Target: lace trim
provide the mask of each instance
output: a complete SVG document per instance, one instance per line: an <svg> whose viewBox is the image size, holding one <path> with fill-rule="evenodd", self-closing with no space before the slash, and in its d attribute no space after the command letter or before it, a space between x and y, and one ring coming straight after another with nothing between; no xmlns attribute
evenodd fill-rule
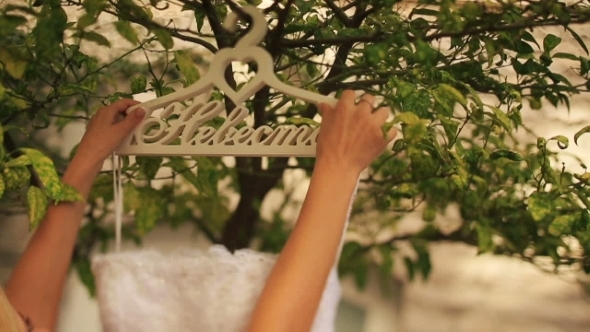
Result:
<svg viewBox="0 0 590 332"><path fill-rule="evenodd" d="M209 331L238 332L244 331L255 304L276 261L277 255L245 249L231 253L224 246L216 245L206 250L197 250L193 248L178 249L165 254L154 250L119 252L94 257L92 267L95 277L98 302L104 332L124 332L135 331L150 332L173 331L178 332ZM337 274L334 269L327 281L323 296L311 332L333 332L336 313L341 292Z"/></svg>

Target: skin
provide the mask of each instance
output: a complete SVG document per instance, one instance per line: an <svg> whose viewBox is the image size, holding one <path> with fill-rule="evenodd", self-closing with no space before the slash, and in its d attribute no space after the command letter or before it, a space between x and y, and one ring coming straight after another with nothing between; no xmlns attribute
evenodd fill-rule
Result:
<svg viewBox="0 0 590 332"><path fill-rule="evenodd" d="M251 319L248 332L272 332L276 331L291 332L309 331L313 323L327 279L336 259L344 226L355 187L361 172L378 156L383 152L387 145L397 135L394 128L384 136L381 128L385 123L389 114L387 109L372 110L373 97L368 95L363 96L363 100L356 104L353 91L345 91L336 107L321 105L322 123L318 139L316 164L311 179L310 185L295 227L278 259L271 273Z"/></svg>
<svg viewBox="0 0 590 332"><path fill-rule="evenodd" d="M45 218L33 236L13 272L6 286L6 295L16 310L32 320L38 331L55 330L64 285L71 262L71 257L80 227L85 207L85 202L67 203L63 202L49 207ZM143 118L145 113L139 109L121 120L121 116L127 108L138 103L132 100L121 100L99 110L89 123L87 130L79 145L78 151L63 176L62 181L74 187L87 199L92 185L102 166L104 161Z"/></svg>
<svg viewBox="0 0 590 332"><path fill-rule="evenodd" d="M274 331L295 332L308 331L312 325L328 275L335 262L349 206L359 175L385 148L388 142L394 138L396 133L393 128L384 138L381 128L390 113L386 109L372 110L373 97L367 94L357 105L353 91L345 91L340 101L335 108L322 104L320 108L323 118L317 144L317 158L309 189L295 228L270 275L250 322L249 331L256 332ZM84 202L53 204L48 210L45 218L35 233L16 267L6 287L7 297L17 311L32 319L38 332L54 330L57 322L59 306L73 251L82 219L85 206ZM121 119L127 109L139 102L128 100L122 100L100 110L92 119L73 159L62 179L66 183L74 187L87 199L93 182L100 171L104 161L143 118L145 113L139 109Z"/></svg>

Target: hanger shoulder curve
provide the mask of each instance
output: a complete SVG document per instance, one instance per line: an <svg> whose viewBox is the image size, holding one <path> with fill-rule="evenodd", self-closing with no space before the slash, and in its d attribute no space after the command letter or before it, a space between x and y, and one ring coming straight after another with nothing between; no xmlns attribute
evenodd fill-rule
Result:
<svg viewBox="0 0 590 332"><path fill-rule="evenodd" d="M204 78L189 86L175 92L132 106L126 111L129 113L134 110L140 108L144 109L149 114L158 109L166 107L172 103L186 101L200 95L205 91L214 85L212 75L207 74Z"/></svg>
<svg viewBox="0 0 590 332"><path fill-rule="evenodd" d="M259 48L260 52L265 54L256 55L258 59L263 60L258 62L258 71L256 76L260 78L264 84L277 91L289 96L294 97L313 104L318 105L324 103L334 107L338 100L331 97L312 92L304 89L295 87L282 82L275 74L272 59L266 50Z"/></svg>

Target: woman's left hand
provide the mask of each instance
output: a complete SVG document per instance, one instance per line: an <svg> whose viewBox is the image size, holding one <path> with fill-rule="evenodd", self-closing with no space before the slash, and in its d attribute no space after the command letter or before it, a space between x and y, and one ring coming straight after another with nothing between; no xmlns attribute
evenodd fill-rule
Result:
<svg viewBox="0 0 590 332"><path fill-rule="evenodd" d="M79 145L72 164L81 165L93 172L98 173L102 167L102 164L141 121L145 117L145 112L141 109L137 109L126 115L126 110L130 107L139 103L138 101L127 99L123 99L102 108L95 114L89 122L87 129Z"/></svg>

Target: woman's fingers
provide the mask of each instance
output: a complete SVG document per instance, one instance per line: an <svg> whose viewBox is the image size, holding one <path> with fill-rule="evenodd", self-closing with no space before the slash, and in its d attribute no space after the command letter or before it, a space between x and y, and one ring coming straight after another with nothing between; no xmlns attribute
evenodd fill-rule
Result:
<svg viewBox="0 0 590 332"><path fill-rule="evenodd" d="M357 103L357 107L364 111L369 112L373 112L374 110L375 97L373 95L365 93Z"/></svg>
<svg viewBox="0 0 590 332"><path fill-rule="evenodd" d="M374 111L373 114L376 120L377 121L381 124L382 124L388 120L390 113L390 109L387 107L380 107L380 108Z"/></svg>
<svg viewBox="0 0 590 332"><path fill-rule="evenodd" d="M117 122L122 119L122 117L127 115L126 110L132 106L139 104L140 102L135 100L129 99L121 99L105 107L100 110L108 121L112 123Z"/></svg>
<svg viewBox="0 0 590 332"><path fill-rule="evenodd" d="M122 114L126 114L127 109L132 106L139 104L141 102L131 99L121 99L108 106L107 107L107 108L111 108L116 112Z"/></svg>
<svg viewBox="0 0 590 332"><path fill-rule="evenodd" d="M343 111L353 111L355 107L356 103L356 96L354 91L350 90L345 90L342 94L335 108L333 109L337 109Z"/></svg>
<svg viewBox="0 0 590 332"><path fill-rule="evenodd" d="M145 111L140 108L134 110L130 113L126 115L124 119L117 123L113 126L120 135L119 139L121 139L129 134L143 119L145 115Z"/></svg>

